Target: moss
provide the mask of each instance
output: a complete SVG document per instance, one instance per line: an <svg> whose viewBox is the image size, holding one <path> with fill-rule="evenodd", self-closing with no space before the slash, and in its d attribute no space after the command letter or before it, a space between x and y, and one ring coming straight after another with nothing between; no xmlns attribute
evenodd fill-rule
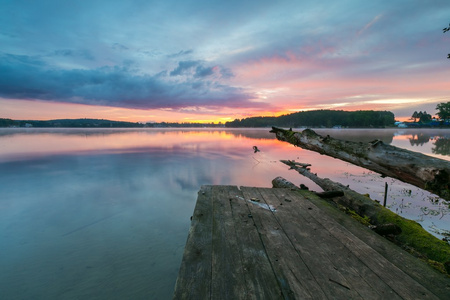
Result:
<svg viewBox="0 0 450 300"><path fill-rule="evenodd" d="M312 194L308 191L300 191L306 198L313 199L318 199L321 203L325 202L328 206L337 207L331 203L336 204L340 210L345 212L353 218L365 225L375 225L391 223L398 225L403 230L400 234L396 236L394 242L405 250L429 264L440 271L448 275L450 267L446 268L447 265L450 266L450 244L437 238L428 232L418 223L414 221L406 219L396 214L388 209L365 197L366 200L361 203L361 208L366 202L371 208L370 210L364 209L362 211L371 212L367 214L359 214L354 210L348 208L334 202L323 201L317 196Z"/></svg>
<svg viewBox="0 0 450 300"><path fill-rule="evenodd" d="M427 263L436 269L440 272L444 274L447 274L447 272L445 268L444 264L440 263L441 262L434 261L429 259L428 261L427 259Z"/></svg>
<svg viewBox="0 0 450 300"><path fill-rule="evenodd" d="M364 225L367 226L371 225L370 218L367 216L366 215L362 216L353 210L341 205L338 205L338 208L342 211L351 216L351 217L359 222Z"/></svg>
<svg viewBox="0 0 450 300"><path fill-rule="evenodd" d="M284 132L286 139L290 141L294 139L295 137L295 133L297 132L291 131L287 131L285 132Z"/></svg>
<svg viewBox="0 0 450 300"><path fill-rule="evenodd" d="M431 260L443 264L450 261L450 245L446 242L439 239L427 231L418 223L404 218L377 203L367 198L359 197L355 193L352 198L355 199L359 199L361 202L359 206L364 208L359 211L360 218L364 218L367 214L372 225L378 225L392 223L400 227L402 231L400 234L395 237L395 242L405 249L419 257L423 256L424 260Z"/></svg>
<svg viewBox="0 0 450 300"><path fill-rule="evenodd" d="M379 210L377 217L377 221L380 223L393 223L397 225L402 229L402 233L395 239L400 243L403 248L408 249L412 248L413 249L428 259L443 264L450 261L450 246L447 242L440 240L422 228L422 226L416 222L401 217L385 208Z"/></svg>
<svg viewBox="0 0 450 300"><path fill-rule="evenodd" d="M316 132L310 129L306 129L302 131L301 134L308 137L314 137L312 138L319 136Z"/></svg>
<svg viewBox="0 0 450 300"><path fill-rule="evenodd" d="M358 215L355 212L356 216L352 214L351 216L355 219L357 220L364 225L368 226L372 223L370 223L370 218L369 218L366 216L362 217Z"/></svg>

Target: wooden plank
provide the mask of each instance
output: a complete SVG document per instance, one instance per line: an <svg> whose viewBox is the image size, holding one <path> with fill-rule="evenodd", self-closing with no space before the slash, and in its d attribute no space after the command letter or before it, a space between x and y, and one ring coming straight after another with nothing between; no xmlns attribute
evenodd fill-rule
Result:
<svg viewBox="0 0 450 300"><path fill-rule="evenodd" d="M326 239L319 240L320 235L324 232L322 226L316 222L307 222L293 209L283 210L283 206L279 206L280 202L279 198L273 192L281 190L263 189L259 189L263 199L268 204L278 206L277 211L274 215L281 227L286 233L290 241L322 288L327 297L335 297L343 299L351 298L355 299L362 298L354 289L350 288L350 284L346 278L335 265L332 256L337 249L330 249ZM290 202L291 206L296 202Z"/></svg>
<svg viewBox="0 0 450 300"><path fill-rule="evenodd" d="M304 258L306 264L314 271L316 276L323 286L327 286L329 296L334 295L345 298L352 297L360 297L364 299L402 299L373 272L319 222L309 214L309 210L316 209L308 200L297 194L293 197L289 195L290 190L276 189L261 189L261 194L266 202L277 207L277 213L274 214L290 238L292 242ZM343 290L342 286L348 287ZM289 202L283 199L291 200Z"/></svg>
<svg viewBox="0 0 450 300"><path fill-rule="evenodd" d="M280 225L274 217L271 211L256 205L250 204L249 207L251 214L265 248L273 269L283 292L285 299L327 299L327 297L311 272L290 242L285 233L281 230ZM258 189L247 187L240 187L245 199L257 198L261 198Z"/></svg>
<svg viewBox="0 0 450 300"><path fill-rule="evenodd" d="M429 266L429 265L394 245L388 240L373 233L370 229L363 227L359 223L333 207L321 199L315 198L312 202L321 209L326 214L331 216L346 229L393 264L402 270L422 285L434 293L439 299L446 299L450 293L450 279Z"/></svg>
<svg viewBox="0 0 450 300"><path fill-rule="evenodd" d="M232 213L233 221L235 225L236 236L239 244L241 262L245 279L242 284L245 285L246 294L241 295L245 299L284 299L281 289L276 279L275 274L268 258L257 229L254 223L253 218L249 217L251 213L243 196L241 191L236 187L228 187L228 195Z"/></svg>
<svg viewBox="0 0 450 300"><path fill-rule="evenodd" d="M209 299L211 292L211 271L212 217L212 192L210 186L202 186L199 193L191 224L181 265L175 288L173 299Z"/></svg>
<svg viewBox="0 0 450 300"><path fill-rule="evenodd" d="M236 186L203 186L199 193L174 294L174 299L363 299L444 299L448 297L449 281L437 277L419 274L427 269L419 261L339 211L328 206L314 196L285 189L275 189L242 187L240 191ZM421 282L429 283L432 277L443 287L427 289ZM268 205L277 206L277 211L268 210ZM258 198L260 203L248 202L253 198ZM386 258L399 260L393 263Z"/></svg>
<svg viewBox="0 0 450 300"><path fill-rule="evenodd" d="M438 299L435 295L396 266L387 260L381 255L362 241L341 225L329 218L319 210L317 206L312 203L307 203L301 201L298 203L303 204L303 208L314 218L326 227L328 231L334 235L338 239L357 257L373 271L381 279L393 290L401 297L405 299L415 299L418 297L421 299ZM298 194L288 191L291 197L298 197ZM312 206L314 209L308 209L308 206ZM372 232L367 234L376 234Z"/></svg>
<svg viewBox="0 0 450 300"><path fill-rule="evenodd" d="M228 193L225 186L213 186L212 191L213 212L212 245L212 282L211 299L239 299L246 294L243 271L238 243L230 205Z"/></svg>

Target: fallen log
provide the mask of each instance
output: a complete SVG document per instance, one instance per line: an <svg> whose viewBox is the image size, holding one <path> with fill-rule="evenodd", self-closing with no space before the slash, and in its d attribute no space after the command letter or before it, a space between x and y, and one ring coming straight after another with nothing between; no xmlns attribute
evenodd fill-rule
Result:
<svg viewBox="0 0 450 300"><path fill-rule="evenodd" d="M341 191L329 191L325 192L315 192L315 194L321 198L327 199L332 198L345 196L343 195L345 194Z"/></svg>
<svg viewBox="0 0 450 300"><path fill-rule="evenodd" d="M272 187L275 188L287 188L293 190L308 190L308 188L302 184L301 183L300 187L297 186L291 182L280 176L272 180ZM312 192L316 195L320 197L325 199L329 198L338 197L344 196L344 193L340 190L329 190L331 191L319 192Z"/></svg>
<svg viewBox="0 0 450 300"><path fill-rule="evenodd" d="M272 180L272 184L273 188L286 188L294 190L297 190L301 189L291 182L280 176L279 176Z"/></svg>
<svg viewBox="0 0 450 300"><path fill-rule="evenodd" d="M288 142L296 146L330 156L376 172L382 175L398 179L434 193L447 200L450 200L450 162L386 144L378 140L373 141L369 143L360 143L341 140L322 136L309 129L299 132L273 127L271 132L276 134L276 139Z"/></svg>
<svg viewBox="0 0 450 300"><path fill-rule="evenodd" d="M281 162L291 167L289 168L295 170L302 175L310 179L314 182L326 192L335 191L340 191L344 193L344 196L332 200L337 203L353 210L359 215L363 217L365 216L369 217L372 225L380 225L386 223L382 220L378 220L378 216L379 208L382 207L378 202L373 201L369 198L356 192L348 187L341 184L342 183L335 182L327 178L322 178L305 168L299 167L292 162L294 161L285 160L281 160Z"/></svg>
<svg viewBox="0 0 450 300"><path fill-rule="evenodd" d="M305 168L298 167L288 161L282 161L290 166L304 176L311 179L319 186L326 191L341 191L344 195L341 197L336 197L330 198L333 202L343 207L345 211L352 215L356 213L359 219L370 223L372 229L382 235L395 235L395 238L391 239L403 248L413 254L422 258L432 265L436 267L444 273L450 274L450 244L444 241L439 239L428 232L417 222L403 218L364 195L360 194L341 184L333 181L327 178L321 178L311 172ZM284 179L287 182L291 185L295 185Z"/></svg>

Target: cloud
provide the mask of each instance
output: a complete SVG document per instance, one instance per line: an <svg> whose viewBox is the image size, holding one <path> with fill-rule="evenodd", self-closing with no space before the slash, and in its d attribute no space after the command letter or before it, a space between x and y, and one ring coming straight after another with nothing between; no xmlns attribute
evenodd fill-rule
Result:
<svg viewBox="0 0 450 300"><path fill-rule="evenodd" d="M177 53L167 55L168 58L176 58L182 56L188 55L193 53L194 51L191 49L187 50L182 50Z"/></svg>
<svg viewBox="0 0 450 300"><path fill-rule="evenodd" d="M118 43L114 43L112 46L112 49L120 51L125 51L130 49L126 46L122 44Z"/></svg>
<svg viewBox="0 0 450 300"><path fill-rule="evenodd" d="M214 107L262 107L262 103L252 103L250 95L242 89L214 81L203 79L209 76L211 69L203 66L197 61L180 62L178 67L170 75L182 73L197 66L192 76L186 77L181 80L174 80L160 72L155 75L143 75L132 71L126 66L103 67L94 69L72 69L68 70L56 69L33 57L5 54L0 56L0 97L15 99L34 99L63 102L80 103L84 104L146 109L165 108L178 108L195 106Z"/></svg>
<svg viewBox="0 0 450 300"><path fill-rule="evenodd" d="M94 60L95 58L89 50L82 49L78 50L68 49L58 49L60 50L56 50L51 54L47 56L55 56L70 57L74 58L79 57L83 58L87 60Z"/></svg>
<svg viewBox="0 0 450 300"><path fill-rule="evenodd" d="M377 15L359 31L358 30L357 36L361 35L363 32L367 30L375 24L382 16L383 15Z"/></svg>
<svg viewBox="0 0 450 300"><path fill-rule="evenodd" d="M5 1L0 12L0 42L4 53L0 52L0 95L5 97L144 108L164 107L178 109L185 107L238 107L237 104L254 108L264 102L283 109L311 106L355 103L355 99L347 99L353 95L380 94L380 99L404 98L419 94L421 98L449 95L449 87L445 81L449 74L446 57L449 50L448 34L442 34L442 27L447 25L450 6L449 0L434 0L434 5L418 1L374 1L363 5L358 0L338 1L287 0L229 1L219 3L204 0L166 1L74 1L63 5L57 0L43 1Z"/></svg>
<svg viewBox="0 0 450 300"><path fill-rule="evenodd" d="M209 67L197 66L194 76L197 77L206 77L210 76L214 74L214 71L215 67Z"/></svg>
<svg viewBox="0 0 450 300"><path fill-rule="evenodd" d="M170 76L180 76L182 75L191 76L195 78L205 78L214 76L217 78L222 78L227 79L233 77L234 75L231 69L223 67L219 65L211 66L205 66L202 61L180 61L175 69L170 72Z"/></svg>
<svg viewBox="0 0 450 300"><path fill-rule="evenodd" d="M185 74L192 70L192 69L200 64L200 61L181 61L178 63L178 67L173 70L170 72L170 76L177 76Z"/></svg>

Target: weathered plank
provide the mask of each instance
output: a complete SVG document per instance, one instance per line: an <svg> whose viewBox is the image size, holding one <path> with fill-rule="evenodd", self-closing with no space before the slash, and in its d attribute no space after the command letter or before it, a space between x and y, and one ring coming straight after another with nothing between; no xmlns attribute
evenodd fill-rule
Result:
<svg viewBox="0 0 450 300"><path fill-rule="evenodd" d="M200 191L193 217L190 231L174 294L174 299L418 299L447 299L450 280L438 276L424 264L374 233L336 209L330 207L312 193L293 191L289 189L276 189L224 186L204 186ZM441 287L432 286L430 278L436 278ZM277 207L274 212L270 207ZM392 259L398 260L393 264Z"/></svg>
<svg viewBox="0 0 450 300"><path fill-rule="evenodd" d="M211 278L212 232L212 186L203 186L199 192L198 198L192 219L191 226L185 248L184 254L176 284L174 295L174 299L198 299L198 296L209 297L211 293Z"/></svg>
<svg viewBox="0 0 450 300"><path fill-rule="evenodd" d="M281 161L286 163L301 174L305 176L313 181L326 191L342 191L344 195L341 197L330 198L336 203L356 212L359 216L367 216L371 225L375 225L378 229L383 227L390 223L392 223L398 235L396 239L399 244L403 246L408 247L421 254L429 259L441 264L443 269L445 265L450 263L450 248L448 243L437 238L427 231L418 223L412 220L409 220L400 216L367 197L356 192L348 187L327 178L321 178L305 168L298 168L289 161ZM274 186L279 186L277 182L282 182L282 185L288 185L283 178L279 177L273 180Z"/></svg>
<svg viewBox="0 0 450 300"><path fill-rule="evenodd" d="M347 298L380 299L386 299L386 296L380 294L377 290L385 290L389 287L385 284L377 285L372 284L379 281L376 275L362 262L356 257L335 237L328 231L326 227L310 215L309 210L318 210L314 205L305 199L294 193L290 193L290 190L270 189L261 189L261 193L268 204L277 205L278 213L274 214L281 225L291 239L292 243L299 252L322 285L326 287L325 291L329 297ZM399 299L393 292L388 299ZM279 201L287 197L291 202ZM314 248L314 252L310 251Z"/></svg>
<svg viewBox="0 0 450 300"><path fill-rule="evenodd" d="M211 299L237 299L246 293L245 288L244 282L244 278L237 238L228 195L225 187L212 187L213 218L212 225L212 278Z"/></svg>
<svg viewBox="0 0 450 300"><path fill-rule="evenodd" d="M248 202L244 200L242 192L236 187L230 187L228 190L229 201L231 206L232 215L235 226L237 241L238 245L246 245L238 248L240 248L240 256L244 277L246 291L243 295L248 299L284 299L281 289L276 279L271 265L252 217L250 216L251 212L247 206Z"/></svg>
<svg viewBox="0 0 450 300"><path fill-rule="evenodd" d="M344 245L350 250L352 254L368 267L385 283L389 286L390 290L392 290L403 299L416 299L418 295L422 299L438 299L435 295L396 266L389 261L350 232L345 228L337 223L311 202L307 202L298 201L301 206L300 210L307 211L311 217L319 222L334 236ZM394 244L391 251L396 251ZM292 198L296 196L293 192L291 194ZM390 292L388 296L394 296ZM354 261L354 259L350 259L349 262ZM288 189L286 192L290 193Z"/></svg>
<svg viewBox="0 0 450 300"><path fill-rule="evenodd" d="M440 299L447 299L450 294L450 279L432 268L415 257L392 244L390 241L375 234L368 228L364 227L358 222L337 210L324 201L313 201L316 206L320 207L324 214L331 216L343 227L359 239L384 257L390 262L405 272L416 281L419 282L430 290ZM315 197L307 194L306 198Z"/></svg>
<svg viewBox="0 0 450 300"><path fill-rule="evenodd" d="M269 209L254 205L249 205L250 211L263 243L276 275L277 280L282 288L285 299L328 299L311 271L305 264L302 258L297 252L290 242L289 237L281 230L281 226L273 216L273 214ZM240 187L246 199L261 199L262 197L257 188Z"/></svg>

